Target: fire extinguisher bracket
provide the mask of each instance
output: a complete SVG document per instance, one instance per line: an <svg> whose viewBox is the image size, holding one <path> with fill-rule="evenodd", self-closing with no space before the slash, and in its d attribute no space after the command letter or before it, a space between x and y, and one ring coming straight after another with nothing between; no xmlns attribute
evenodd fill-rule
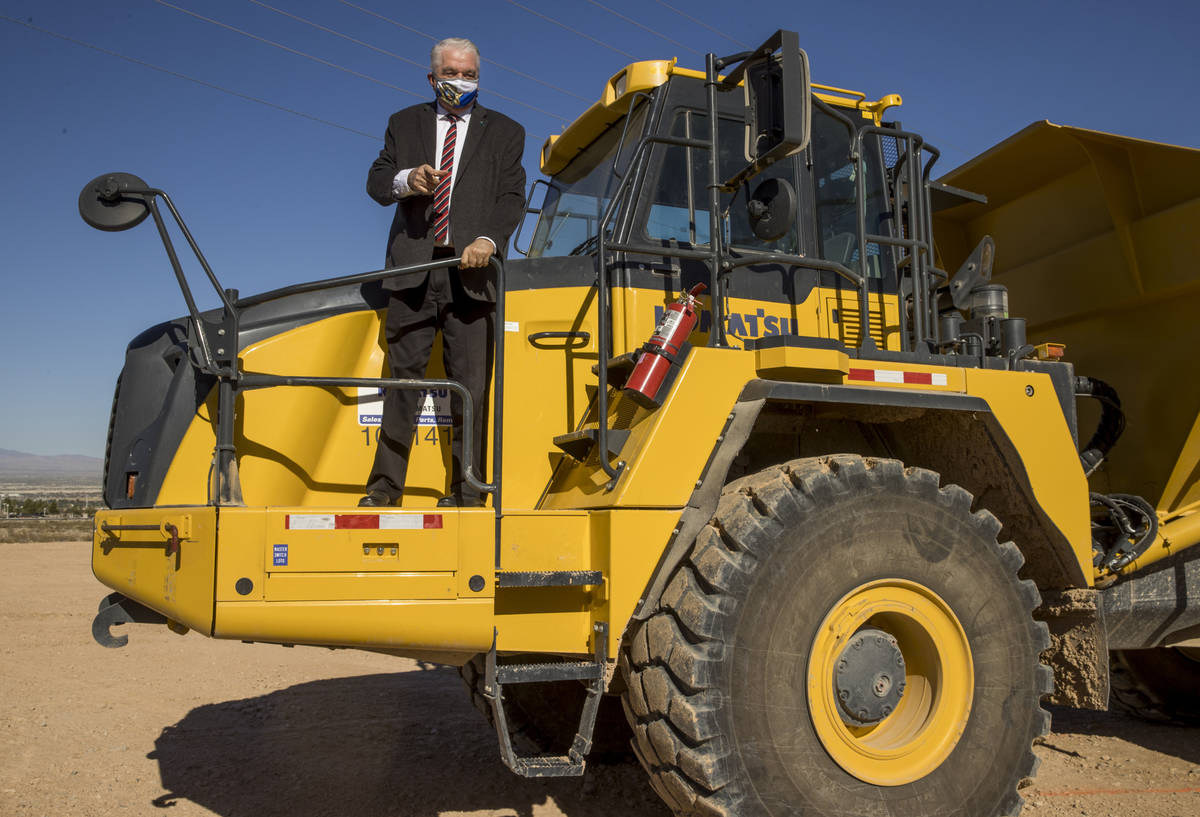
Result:
<svg viewBox="0 0 1200 817"><path fill-rule="evenodd" d="M630 374L633 370L640 352L631 352L609 359L607 366L608 371L607 378L608 384L611 388L622 389ZM594 375L598 375L599 367L596 363L591 370Z"/></svg>
<svg viewBox="0 0 1200 817"><path fill-rule="evenodd" d="M666 367L662 372L662 378L649 396L644 390L628 387L622 392L640 406L651 410L659 408L669 394L678 375L692 348L691 343L684 341L676 355L665 354L660 350L645 350L642 355L653 355L665 361Z"/></svg>

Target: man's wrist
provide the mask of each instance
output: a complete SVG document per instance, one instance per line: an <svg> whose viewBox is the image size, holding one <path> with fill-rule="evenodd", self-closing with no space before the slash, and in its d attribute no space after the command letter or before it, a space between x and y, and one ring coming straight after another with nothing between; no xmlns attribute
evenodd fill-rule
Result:
<svg viewBox="0 0 1200 817"><path fill-rule="evenodd" d="M415 168L406 168L397 173L393 179L392 190L394 197L398 199L404 198L413 195L415 191L413 191L409 184L409 176Z"/></svg>
<svg viewBox="0 0 1200 817"><path fill-rule="evenodd" d="M484 240L491 244L493 253L495 253L498 248L496 242L491 238L487 236L479 236L474 240Z"/></svg>

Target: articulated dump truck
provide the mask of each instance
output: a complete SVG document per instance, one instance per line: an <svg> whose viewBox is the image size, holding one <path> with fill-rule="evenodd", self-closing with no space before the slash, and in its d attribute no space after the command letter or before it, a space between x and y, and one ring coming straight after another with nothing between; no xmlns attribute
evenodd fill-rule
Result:
<svg viewBox="0 0 1200 817"><path fill-rule="evenodd" d="M1200 387L1194 365L1200 298L1200 152L1040 122L939 179L936 146L888 117L900 102L813 84L796 34L779 31L753 52L707 57L703 72L662 60L633 63L608 80L601 99L542 149L542 201L522 258L492 264L498 288L489 400L479 406L434 363L422 381L388 378L382 336L384 269L247 296L221 286L186 227L182 232L222 305L199 311L165 225L181 217L167 194L126 173L98 177L81 193L80 212L93 227L119 231L152 216L183 289L188 315L150 328L131 342L115 396L106 454L103 512L96 515L92 569L109 589L92 628L100 644L121 646L113 625L152 621L218 638L369 650L457 666L497 733L502 761L521 776L581 775L592 747L627 740L665 803L684 815L1016 815L1037 762L1030 746L1050 726L1043 702L1104 709L1112 701L1152 717L1200 721ZM398 507L357 508L377 440L380 393L390 388L424 391L406 492ZM439 508L449 480L449 437L484 411L485 473L467 475L489 498L484 508Z"/></svg>

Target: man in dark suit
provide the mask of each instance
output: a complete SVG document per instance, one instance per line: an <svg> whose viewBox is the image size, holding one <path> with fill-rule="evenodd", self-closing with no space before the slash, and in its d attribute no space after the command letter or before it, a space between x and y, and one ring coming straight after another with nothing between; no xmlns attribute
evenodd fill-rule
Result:
<svg viewBox="0 0 1200 817"><path fill-rule="evenodd" d="M463 383L472 396L475 409L473 429L462 429L460 400L452 398L456 431L453 437L451 491L438 506L478 506L482 497L463 481L462 434L472 433L475 475L482 479L483 420L495 308L495 277L489 263L493 253L502 256L508 240L524 213L523 127L507 117L475 102L479 72L479 50L467 39L450 38L433 46L429 79L436 100L401 110L390 117L383 148L368 172L367 193L383 206L397 205L388 240L386 263L389 267L413 265L461 255L459 267L398 275L383 281L390 294L385 330L392 378L423 378L435 337L441 331L446 376ZM410 390L386 390L378 448L364 498L358 504L365 506L393 506L403 491L420 394Z"/></svg>

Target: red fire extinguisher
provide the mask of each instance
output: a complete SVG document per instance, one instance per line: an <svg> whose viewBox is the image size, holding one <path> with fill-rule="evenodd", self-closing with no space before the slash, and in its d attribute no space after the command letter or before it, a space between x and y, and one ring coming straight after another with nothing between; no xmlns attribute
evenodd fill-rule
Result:
<svg viewBox="0 0 1200 817"><path fill-rule="evenodd" d="M642 352L625 384L624 388L635 402L647 408L657 408L661 403L658 393L671 366L678 362L676 356L697 322L696 298L708 288L704 283L699 283L688 292L681 295L675 302L668 305L662 319L651 338L642 348Z"/></svg>

